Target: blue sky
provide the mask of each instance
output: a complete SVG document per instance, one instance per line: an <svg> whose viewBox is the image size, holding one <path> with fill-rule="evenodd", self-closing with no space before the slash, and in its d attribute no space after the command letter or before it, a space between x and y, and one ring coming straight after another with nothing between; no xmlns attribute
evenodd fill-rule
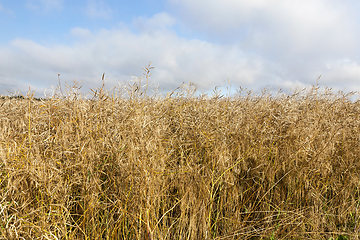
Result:
<svg viewBox="0 0 360 240"><path fill-rule="evenodd" d="M154 67L151 78L152 87L158 85L163 93L171 91L183 83L193 82L199 86L199 92L211 93L215 86L222 85L225 91L229 78L233 92L241 86L258 92L264 88L272 88L276 92L278 88L288 91L316 84L316 79L321 75L319 82L320 86L328 86L336 90L353 91L360 91L360 58L359 3L354 0L294 0L290 1L280 0L180 0L126 1L96 0L80 0L76 1L60 0L0 0L0 93L7 94L5 90L26 93L30 87L39 96L50 93L58 84L58 72L62 83L72 83L74 79L81 83L83 92L87 94L90 90L101 86L101 76L105 72L107 90L142 75L142 67L153 61Z"/></svg>

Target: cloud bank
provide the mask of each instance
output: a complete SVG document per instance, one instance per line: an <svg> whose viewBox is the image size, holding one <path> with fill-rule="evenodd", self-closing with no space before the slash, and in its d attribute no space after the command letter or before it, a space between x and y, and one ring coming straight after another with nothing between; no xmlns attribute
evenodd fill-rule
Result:
<svg viewBox="0 0 360 240"><path fill-rule="evenodd" d="M2 86L25 91L29 85L38 92L57 84L57 73L61 73L62 81L70 82L74 79L82 82L84 91L101 86L101 76L105 71L108 87L116 86L120 82L130 79L131 75L138 76L142 74L142 68L151 61L155 68L152 73L151 81L163 88L165 92L176 88L183 82L195 82L201 91L210 92L217 85L226 85L228 78L235 89L240 86L255 90L259 90L266 87L287 89L314 85L321 74L320 84L332 87L336 90L360 91L359 38L357 12L359 5L354 6L354 1L347 0L340 2L333 0L300 1L266 0L241 1L237 0L211 1L169 0L170 8L168 12L162 12L150 17L141 16L134 19L131 25L120 24L111 29L92 30L75 26L68 31L72 39L72 44L56 45L38 43L28 39L15 39L7 46L0 46L0 82ZM111 15L111 10L105 4L89 0L87 11L88 17L105 18Z"/></svg>
<svg viewBox="0 0 360 240"><path fill-rule="evenodd" d="M318 75L323 74L324 84L328 83L335 84L339 86L347 84L354 86L359 90L357 80L360 76L354 73L358 73L359 51L359 30L359 20L356 13L359 9L359 4L353 1L332 1L318 0L314 1L304 0L285 1L281 0L256 0L252 1L236 0L213 1L169 0L173 5L180 10L178 15L185 27L195 32L201 32L205 34L208 40L224 44L235 45L244 50L246 54L252 53L262 59L263 64L270 66L267 70L275 76L279 77L279 81L269 78L269 84L276 83L280 84L284 81L289 80L293 82L298 81L305 84L314 82Z"/></svg>

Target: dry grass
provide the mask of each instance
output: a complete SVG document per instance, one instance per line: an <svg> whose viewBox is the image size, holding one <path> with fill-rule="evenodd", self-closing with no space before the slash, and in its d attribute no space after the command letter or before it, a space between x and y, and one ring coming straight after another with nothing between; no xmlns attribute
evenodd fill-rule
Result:
<svg viewBox="0 0 360 240"><path fill-rule="evenodd" d="M359 225L360 148L359 144L360 102L351 102L346 94L332 94L330 90L320 93L317 87L292 94L272 96L264 92L260 97L249 93L220 98L218 91L210 98L195 95L195 85L183 85L175 91L163 97L151 97L146 94L148 84L143 87L140 80L132 85L127 85L126 91L106 92L103 86L95 92L92 100L85 100L80 94L69 93L64 97L36 101L29 93L27 98L6 98L0 101L0 171L0 236L4 239L327 239L358 239Z"/></svg>

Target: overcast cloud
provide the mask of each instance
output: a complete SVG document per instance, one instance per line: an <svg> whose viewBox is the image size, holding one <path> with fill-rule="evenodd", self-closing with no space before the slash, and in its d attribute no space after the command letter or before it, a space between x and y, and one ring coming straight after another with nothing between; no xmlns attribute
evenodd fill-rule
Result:
<svg viewBox="0 0 360 240"><path fill-rule="evenodd" d="M61 79L69 83L74 79L82 82L84 91L101 86L101 76L105 71L108 88L115 86L120 82L131 79L131 75L140 76L145 65L151 61L155 68L152 73L151 81L167 92L179 86L183 82L193 81L200 87L200 91L211 91L217 85L226 86L228 78L235 89L240 86L257 91L265 87L288 90L296 86L305 87L315 84L317 79L321 74L320 85L332 87L336 90L360 91L359 40L359 20L356 13L360 10L356 1L295 0L291 1L279 0L225 0L221 1L189 0L169 0L166 9L151 16L140 15L132 19L130 23L119 21L112 27L102 27L95 29L85 28L79 25L73 25L66 33L71 43L61 43L42 42L21 38L12 39L8 44L0 46L0 83L3 89L25 91L30 87L37 92L42 92L57 83L57 73L61 73ZM109 19L113 16L113 10L107 1L89 0L84 8L88 18ZM63 8L62 1L41 0L31 2L47 11Z"/></svg>

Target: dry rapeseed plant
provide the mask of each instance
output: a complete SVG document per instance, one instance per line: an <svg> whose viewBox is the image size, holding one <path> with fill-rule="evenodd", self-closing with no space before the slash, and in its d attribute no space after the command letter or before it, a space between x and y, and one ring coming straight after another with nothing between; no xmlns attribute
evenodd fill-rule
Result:
<svg viewBox="0 0 360 240"><path fill-rule="evenodd" d="M329 90L320 94L317 87L287 95L272 96L264 92L259 96L240 92L236 97L222 98L217 91L211 99L195 95L196 89L193 84L184 85L161 99L147 96L140 81L127 87L127 97L105 93L104 86L95 92L92 101L71 95L36 101L30 93L27 98L5 98L0 101L0 141L1 145L0 200L0 236L4 239L337 239L359 239L359 185L360 179L359 144L359 102L351 102L345 93L334 94Z"/></svg>

